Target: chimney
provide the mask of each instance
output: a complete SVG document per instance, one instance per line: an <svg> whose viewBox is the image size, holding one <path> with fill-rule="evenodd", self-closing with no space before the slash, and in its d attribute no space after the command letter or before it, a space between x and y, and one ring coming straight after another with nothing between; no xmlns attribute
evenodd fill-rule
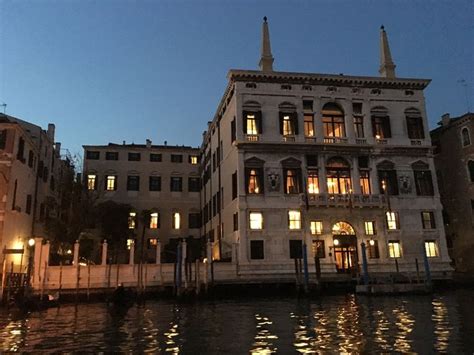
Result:
<svg viewBox="0 0 474 355"><path fill-rule="evenodd" d="M47 135L50 140L54 142L55 130L55 125L49 122L47 130Z"/></svg>
<svg viewBox="0 0 474 355"><path fill-rule="evenodd" d="M150 139L146 139L146 146L147 148L151 148L152 142Z"/></svg>
<svg viewBox="0 0 474 355"><path fill-rule="evenodd" d="M167 141L164 141L164 145L167 146Z"/></svg>
<svg viewBox="0 0 474 355"><path fill-rule="evenodd" d="M126 145L126 141L124 139L123 141L123 145Z"/></svg>
<svg viewBox="0 0 474 355"><path fill-rule="evenodd" d="M448 126L450 122L450 114L448 113L444 113L446 114L443 114L441 118L441 122L442 126Z"/></svg>

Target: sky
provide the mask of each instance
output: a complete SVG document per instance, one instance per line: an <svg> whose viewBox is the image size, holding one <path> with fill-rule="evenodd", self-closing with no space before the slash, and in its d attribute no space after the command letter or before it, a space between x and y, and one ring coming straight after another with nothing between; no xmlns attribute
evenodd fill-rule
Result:
<svg viewBox="0 0 474 355"><path fill-rule="evenodd" d="M133 1L129 0L71 0L37 1L0 0L0 104L6 103L6 113L45 127L51 122L56 124L56 140L72 154L82 153L82 145L101 145L110 142L143 144L148 137L155 144L188 145L199 146L208 121L212 119L227 82L226 76L229 69L258 69L262 18L268 16L275 70L317 73L378 76L379 60L379 28L383 24L387 32L398 77L433 79L425 92L428 117L432 129L447 111L454 117L474 109L474 0L430 1L354 1L330 0L322 1L244 0L238 1L216 0Z"/></svg>

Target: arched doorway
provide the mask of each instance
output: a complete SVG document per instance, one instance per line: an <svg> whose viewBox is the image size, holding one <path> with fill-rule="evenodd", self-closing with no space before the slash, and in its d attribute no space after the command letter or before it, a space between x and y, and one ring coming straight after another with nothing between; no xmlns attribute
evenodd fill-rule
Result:
<svg viewBox="0 0 474 355"><path fill-rule="evenodd" d="M358 265L357 254L357 240L354 229L349 223L341 221L334 224L332 228L333 240L333 249L336 268L338 273L350 273L354 275L356 274Z"/></svg>

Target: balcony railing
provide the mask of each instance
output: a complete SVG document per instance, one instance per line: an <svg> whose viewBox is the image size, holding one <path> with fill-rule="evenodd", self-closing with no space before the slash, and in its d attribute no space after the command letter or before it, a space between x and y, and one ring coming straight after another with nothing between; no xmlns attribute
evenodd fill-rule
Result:
<svg viewBox="0 0 474 355"><path fill-rule="evenodd" d="M285 135L284 137L283 135L283 140L286 142L295 142L295 136L291 135Z"/></svg>
<svg viewBox="0 0 474 355"><path fill-rule="evenodd" d="M340 143L346 143L348 142L348 138L346 137L324 137L324 143L331 143L335 144Z"/></svg>
<svg viewBox="0 0 474 355"><path fill-rule="evenodd" d="M411 140L411 145L421 145L422 143L422 141L420 140Z"/></svg>
<svg viewBox="0 0 474 355"><path fill-rule="evenodd" d="M367 139L365 138L356 138L356 144L367 144Z"/></svg>
<svg viewBox="0 0 474 355"><path fill-rule="evenodd" d="M246 140L249 141L254 142L259 141L259 135L251 134L247 134L246 136Z"/></svg>
<svg viewBox="0 0 474 355"><path fill-rule="evenodd" d="M308 194L308 201L310 206L327 207L341 207L356 208L371 207L380 208L387 207L387 200L385 195L376 195L348 194Z"/></svg>

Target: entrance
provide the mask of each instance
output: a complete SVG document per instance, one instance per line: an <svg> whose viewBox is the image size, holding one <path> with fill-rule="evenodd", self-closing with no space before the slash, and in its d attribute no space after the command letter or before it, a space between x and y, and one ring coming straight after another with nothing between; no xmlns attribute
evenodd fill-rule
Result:
<svg viewBox="0 0 474 355"><path fill-rule="evenodd" d="M357 239L354 231L351 225L345 222L338 222L333 227L333 249L336 268L338 273L349 273L353 275L357 273L358 266L357 249Z"/></svg>

